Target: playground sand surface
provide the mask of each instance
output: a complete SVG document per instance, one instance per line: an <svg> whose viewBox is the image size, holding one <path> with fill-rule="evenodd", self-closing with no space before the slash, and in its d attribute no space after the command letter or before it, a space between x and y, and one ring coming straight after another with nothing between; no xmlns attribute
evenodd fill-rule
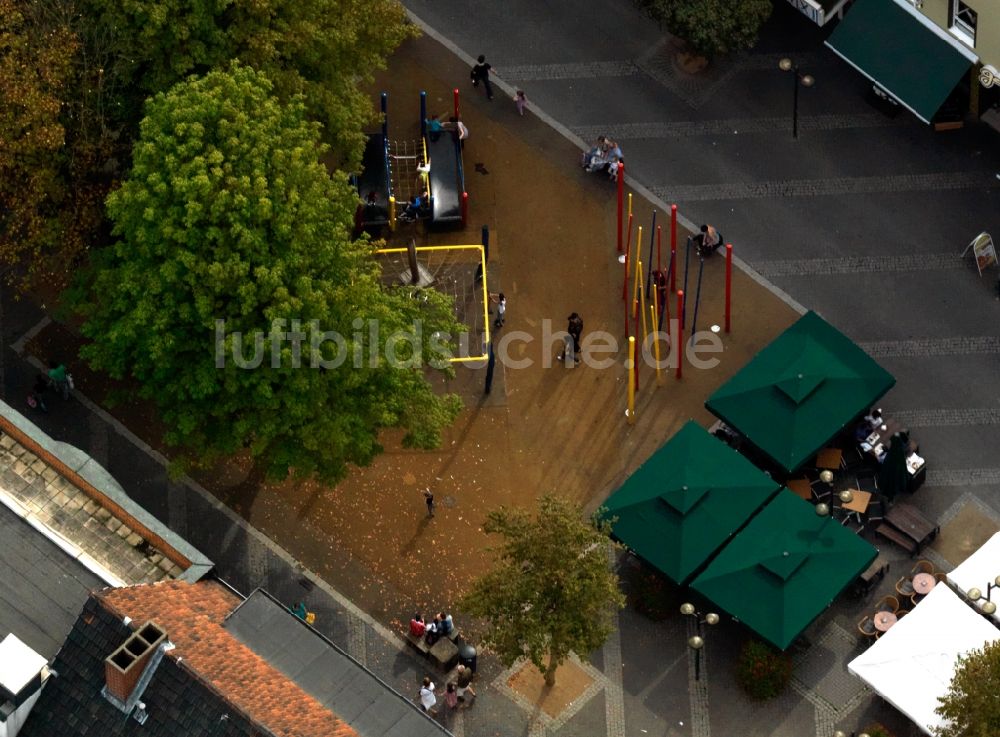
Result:
<svg viewBox="0 0 1000 737"><path fill-rule="evenodd" d="M490 541L480 528L487 510L503 505L532 508L540 494L554 492L593 510L689 418L707 427L713 419L702 406L706 397L798 316L786 305L741 272L735 271L733 328L715 370L697 370L685 364L682 381L666 375L657 387L651 367L641 370L635 425L625 423L624 347L610 369L543 367L540 341L542 320L550 318L556 330L565 328L567 315L576 310L585 320L585 333L604 329L619 337L623 335L622 267L616 259L616 198L614 186L600 176L583 174L578 165L580 150L532 115L517 116L513 103L498 89L492 103L470 86L467 67L429 37L406 42L373 87L373 100L382 89L389 94L390 139L416 135L420 90L427 90L429 113L450 111L454 86L460 88L462 117L471 131L464 157L470 204L467 230L427 234L421 229L399 232L398 246L416 234L418 245L479 243L481 225L489 225L491 237L489 291L503 291L508 299L506 331L526 331L536 339L512 353L534 360L529 368L500 369L489 398L483 398L484 370L459 369L449 388L462 396L466 407L436 453L400 449L397 437L386 437L386 451L369 468L357 469L336 488L290 483L256 488L252 500L230 499L248 519L384 622L402 619L409 611L449 608L473 578L488 566ZM724 259L716 256L706 262L699 324L722 323ZM649 224L653 206L637 197L633 203L637 223ZM421 490L431 488L438 504L435 518L428 519ZM664 227L664 241L669 251L669 227ZM502 77L502 59L495 64Z"/></svg>
<svg viewBox="0 0 1000 737"><path fill-rule="evenodd" d="M446 387L462 396L465 408L437 451L425 452L401 448L397 434L384 437L386 451L368 468L355 469L336 489L303 482L265 484L238 458L196 478L271 538L381 621L394 625L414 610L450 609L474 577L488 567L490 541L481 528L486 512L501 505L532 508L541 494L555 493L593 510L689 418L707 427L713 420L703 405L705 398L797 317L793 310L739 270L734 270L732 334L722 336L724 349L714 370L698 370L686 362L681 381L666 370L658 387L651 367L642 367L635 425L626 424L625 346L609 369L542 367L541 354L555 355L556 346L541 347L542 320L551 319L554 331L564 329L570 312L581 313L587 333L601 329L623 338L623 268L616 259L616 188L602 176L584 174L579 167L580 150L531 114L518 117L513 104L498 88L493 103L469 85L468 67L431 38L407 41L372 88L373 101L381 89L389 93L390 138L416 138L420 90L427 90L429 112L448 113L455 85L461 89L462 116L471 131L464 157L470 204L467 230L428 233L420 226L406 226L392 239L397 246L416 236L418 245L479 244L481 226L489 225L491 236L489 290L505 292L508 302L505 332L526 331L535 341L514 345L513 357L534 359L527 368L498 368L491 396L483 397L485 369L460 368ZM701 329L723 321L724 259L718 255L706 261L698 322ZM147 414L122 405L110 410L155 447L163 448ZM644 225L643 254L648 254L652 204L635 197L635 221ZM436 494L437 516L428 519L421 490L429 488ZM660 212L665 257L669 257L669 220ZM70 339L47 329L39 338L41 354L47 341ZM88 390L99 380L84 377ZM691 293L698 272L693 263ZM502 78L502 59L495 66Z"/></svg>

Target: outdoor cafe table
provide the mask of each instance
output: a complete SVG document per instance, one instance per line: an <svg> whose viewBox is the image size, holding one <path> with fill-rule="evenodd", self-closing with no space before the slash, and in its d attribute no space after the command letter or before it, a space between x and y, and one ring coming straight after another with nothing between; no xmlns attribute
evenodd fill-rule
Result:
<svg viewBox="0 0 1000 737"><path fill-rule="evenodd" d="M874 617L874 627L881 632L884 632L890 629L897 621L897 615L892 612L877 612Z"/></svg>
<svg viewBox="0 0 1000 737"><path fill-rule="evenodd" d="M915 542L918 549L935 537L938 531L938 527L924 516L915 506L902 502L898 502L885 514L885 521Z"/></svg>
<svg viewBox="0 0 1000 737"><path fill-rule="evenodd" d="M933 589L936 584L936 579L931 573L920 573L913 576L912 582L912 586L915 592L920 595L925 596Z"/></svg>

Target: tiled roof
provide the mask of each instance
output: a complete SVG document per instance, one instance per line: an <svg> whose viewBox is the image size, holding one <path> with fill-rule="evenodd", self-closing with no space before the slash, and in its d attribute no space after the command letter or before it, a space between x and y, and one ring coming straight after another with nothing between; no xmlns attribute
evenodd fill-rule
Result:
<svg viewBox="0 0 1000 737"><path fill-rule="evenodd" d="M120 616L129 616L138 624L152 619L167 632L169 639L176 647L169 654L170 659L180 659L215 689L229 702L279 737L358 737L356 732L266 661L236 639L221 626L223 621L241 600L216 582L206 581L195 584L179 581L166 581L160 583L105 590L98 595L104 605Z"/></svg>
<svg viewBox="0 0 1000 737"><path fill-rule="evenodd" d="M87 602L54 661L53 667L57 675L50 677L18 737L173 737L203 735L215 737L262 737L269 734L228 703L218 693L192 673L185 662L168 657L163 658L142 697L149 717L144 726L126 716L101 695L105 672L104 659L127 639L131 632L118 615L105 608L94 595Z"/></svg>

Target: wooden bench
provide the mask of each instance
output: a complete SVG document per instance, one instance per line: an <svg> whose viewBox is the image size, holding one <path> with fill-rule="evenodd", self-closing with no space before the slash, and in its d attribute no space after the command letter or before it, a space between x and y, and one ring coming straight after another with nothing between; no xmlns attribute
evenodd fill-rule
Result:
<svg viewBox="0 0 1000 737"><path fill-rule="evenodd" d="M918 547L917 543L904 533L901 532L891 525L883 521L875 530L876 534L895 543L910 553L911 556L917 552Z"/></svg>

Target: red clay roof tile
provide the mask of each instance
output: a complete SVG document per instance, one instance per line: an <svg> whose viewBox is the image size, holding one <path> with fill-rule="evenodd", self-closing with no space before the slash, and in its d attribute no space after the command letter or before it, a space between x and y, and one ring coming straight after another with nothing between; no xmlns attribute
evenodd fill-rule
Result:
<svg viewBox="0 0 1000 737"><path fill-rule="evenodd" d="M357 732L266 661L240 642L222 627L223 620L241 602L238 597L217 583L208 581L191 584L184 581L174 580L106 590L98 594L105 606L119 616L128 616L140 624L152 620L164 628L175 647L168 655L182 659L201 679L210 684L235 707L280 737L358 737Z"/></svg>

